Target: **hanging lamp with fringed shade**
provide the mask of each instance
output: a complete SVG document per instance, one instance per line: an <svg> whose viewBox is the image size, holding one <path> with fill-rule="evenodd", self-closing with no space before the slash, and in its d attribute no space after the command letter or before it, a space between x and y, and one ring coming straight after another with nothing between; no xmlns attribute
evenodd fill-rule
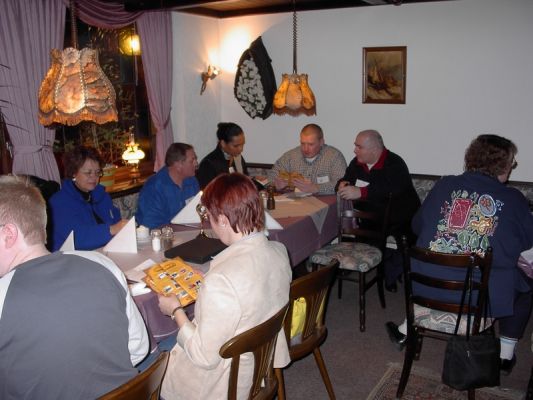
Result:
<svg viewBox="0 0 533 400"><path fill-rule="evenodd" d="M40 86L38 99L39 107L39 122L45 126L60 124L73 126L83 121L90 121L101 124L118 120L115 91L111 83L102 70L99 64L97 51L89 48L78 49L75 9L74 1L70 1L71 18L72 46L61 51L57 49L51 49L51 66Z"/></svg>
<svg viewBox="0 0 533 400"><path fill-rule="evenodd" d="M274 96L273 105L273 112L279 115L288 114L294 116L301 114L312 115L316 115L316 103L314 95L308 83L308 74L298 74L297 69L297 17L295 0L293 1L293 74L282 74L282 81L277 91Z"/></svg>

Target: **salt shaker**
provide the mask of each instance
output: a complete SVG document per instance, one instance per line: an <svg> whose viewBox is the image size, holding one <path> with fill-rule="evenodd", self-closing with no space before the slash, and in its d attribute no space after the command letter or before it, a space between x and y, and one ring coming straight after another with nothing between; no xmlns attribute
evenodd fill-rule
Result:
<svg viewBox="0 0 533 400"><path fill-rule="evenodd" d="M161 231L158 229L154 229L151 231L152 241L152 247L153 251L157 251L156 252L161 250Z"/></svg>

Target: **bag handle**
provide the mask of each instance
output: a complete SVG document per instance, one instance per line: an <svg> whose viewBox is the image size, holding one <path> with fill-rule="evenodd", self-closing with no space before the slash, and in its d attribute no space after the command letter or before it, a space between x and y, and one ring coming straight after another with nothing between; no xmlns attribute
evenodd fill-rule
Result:
<svg viewBox="0 0 533 400"><path fill-rule="evenodd" d="M465 303L465 299L467 292L468 294L467 320L466 340L470 339L469 338L470 330L470 323L471 315L470 313L471 309L472 287L472 277L473 273L472 262L467 269L463 287L459 311L457 315L457 320L454 332L454 335L457 335L462 316Z"/></svg>

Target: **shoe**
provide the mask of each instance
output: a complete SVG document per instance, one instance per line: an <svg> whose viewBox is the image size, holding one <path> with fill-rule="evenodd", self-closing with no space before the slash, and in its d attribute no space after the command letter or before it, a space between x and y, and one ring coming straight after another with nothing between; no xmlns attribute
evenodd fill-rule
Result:
<svg viewBox="0 0 533 400"><path fill-rule="evenodd" d="M399 331L398 326L394 323L390 321L385 324L388 335L391 341L395 346L398 351L402 351L404 348L406 344L406 340L407 336L403 334Z"/></svg>
<svg viewBox="0 0 533 400"><path fill-rule="evenodd" d="M389 292L396 293L397 291L397 285L394 281L394 283L387 285L385 285L385 289Z"/></svg>
<svg viewBox="0 0 533 400"><path fill-rule="evenodd" d="M500 373L506 376L510 375L516 363L517 359L516 360L516 355L513 355L513 358L509 360L510 359L500 359Z"/></svg>

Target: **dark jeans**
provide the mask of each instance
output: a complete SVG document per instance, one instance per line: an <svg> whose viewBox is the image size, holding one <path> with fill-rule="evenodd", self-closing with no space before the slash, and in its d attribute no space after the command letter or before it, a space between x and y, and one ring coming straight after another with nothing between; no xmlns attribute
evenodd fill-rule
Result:
<svg viewBox="0 0 533 400"><path fill-rule="evenodd" d="M135 367L141 372L148 368L157 358L161 352L166 350L170 352L175 345L177 341L177 335L173 335L158 343L158 347L151 353L140 363Z"/></svg>

